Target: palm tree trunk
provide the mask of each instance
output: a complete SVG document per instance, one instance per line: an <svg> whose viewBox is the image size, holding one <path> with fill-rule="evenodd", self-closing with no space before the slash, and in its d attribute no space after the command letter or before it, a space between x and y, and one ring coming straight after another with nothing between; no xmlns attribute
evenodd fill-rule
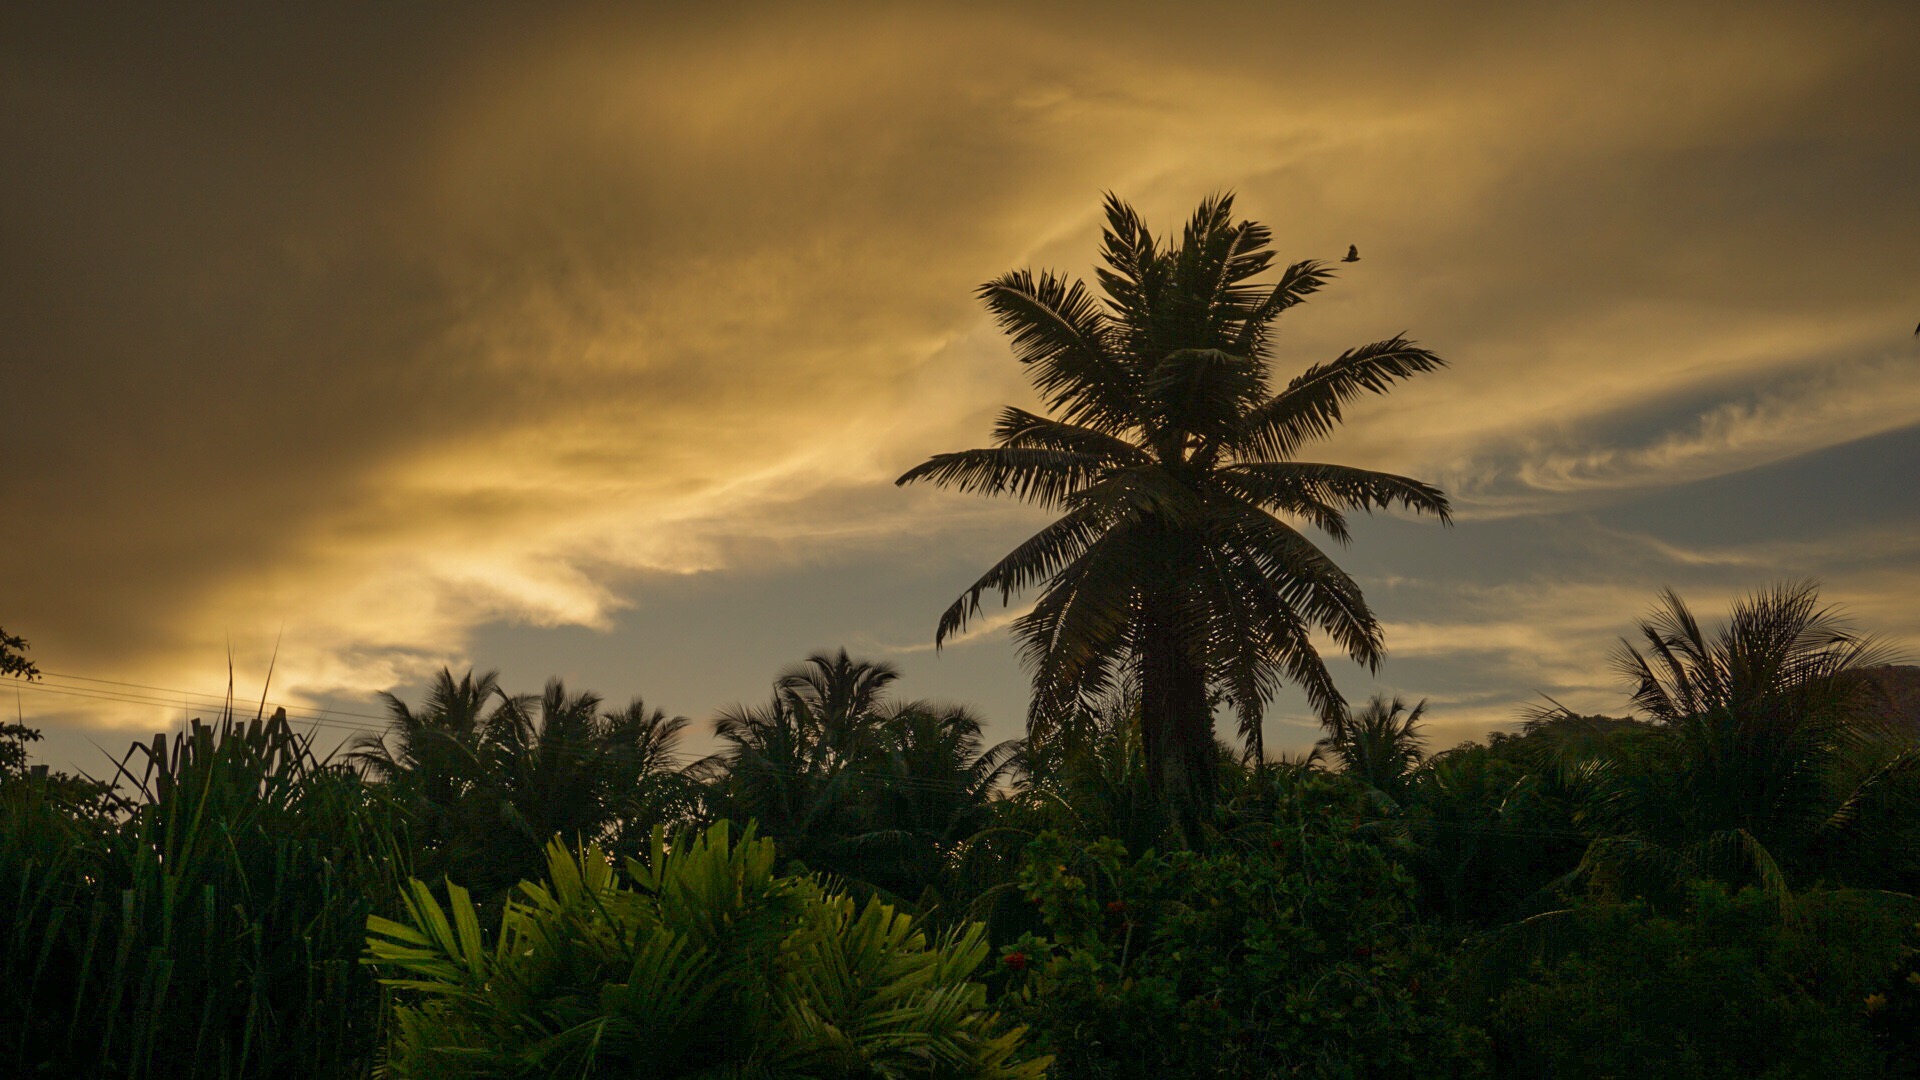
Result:
<svg viewBox="0 0 1920 1080"><path fill-rule="evenodd" d="M1200 841L1200 827L1214 808L1217 784L1211 714L1207 699L1205 670L1183 651L1169 627L1166 603L1150 600L1144 615L1140 642L1142 743L1150 791L1157 805L1169 812L1190 847Z"/></svg>

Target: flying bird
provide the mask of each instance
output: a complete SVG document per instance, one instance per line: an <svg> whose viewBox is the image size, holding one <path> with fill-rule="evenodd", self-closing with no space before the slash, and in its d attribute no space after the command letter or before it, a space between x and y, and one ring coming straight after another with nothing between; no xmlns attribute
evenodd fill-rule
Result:
<svg viewBox="0 0 1920 1080"><path fill-rule="evenodd" d="M1347 255L1340 261L1348 263L1359 262L1360 258L1357 252L1357 246L1350 245Z"/></svg>

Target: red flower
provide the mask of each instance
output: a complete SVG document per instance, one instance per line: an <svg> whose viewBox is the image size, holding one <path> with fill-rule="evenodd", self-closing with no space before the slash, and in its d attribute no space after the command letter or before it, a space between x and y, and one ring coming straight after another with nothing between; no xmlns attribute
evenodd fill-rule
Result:
<svg viewBox="0 0 1920 1080"><path fill-rule="evenodd" d="M1003 957L1003 963L1010 969L1016 971L1023 971L1029 966L1029 957L1023 952L1015 951L1007 954Z"/></svg>
<svg viewBox="0 0 1920 1080"><path fill-rule="evenodd" d="M1366 945L1360 945L1355 947L1354 954L1357 958L1366 959L1372 955L1372 949Z"/></svg>
<svg viewBox="0 0 1920 1080"><path fill-rule="evenodd" d="M1270 842L1271 851L1280 852L1285 850L1285 841L1276 839Z"/></svg>
<svg viewBox="0 0 1920 1080"><path fill-rule="evenodd" d="M1128 905L1122 900L1114 900L1108 902L1105 906L1107 912L1114 914L1119 914L1123 913L1128 909Z"/></svg>

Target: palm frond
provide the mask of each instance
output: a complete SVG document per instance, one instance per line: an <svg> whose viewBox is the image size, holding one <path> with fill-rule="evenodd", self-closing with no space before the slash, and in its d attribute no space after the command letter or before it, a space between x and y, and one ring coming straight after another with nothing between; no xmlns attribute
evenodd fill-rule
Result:
<svg viewBox="0 0 1920 1080"><path fill-rule="evenodd" d="M1383 394L1397 381L1447 366L1441 358L1400 335L1347 351L1331 363L1313 366L1289 382L1284 390L1246 414L1235 444L1235 456L1241 460L1282 461L1293 457L1307 441L1329 435L1343 418L1343 407L1365 393Z"/></svg>
<svg viewBox="0 0 1920 1080"><path fill-rule="evenodd" d="M1395 503L1416 513L1431 513L1445 523L1451 523L1450 505L1443 491L1414 479L1383 472L1322 463L1285 461L1238 463L1221 468L1215 476L1242 497L1258 505L1291 511L1292 503L1367 511L1390 508Z"/></svg>
<svg viewBox="0 0 1920 1080"><path fill-rule="evenodd" d="M1025 270L1012 272L981 286L977 294L1011 338L1016 358L1029 368L1030 378L1045 401L1069 423L1084 423L1105 431L1123 430L1134 423L1130 385L1135 379L1129 368L1108 353L1105 316L1085 284L1048 274L1035 275Z"/></svg>
<svg viewBox="0 0 1920 1080"><path fill-rule="evenodd" d="M1034 584L1052 577L1081 557L1109 527L1109 513L1104 507L1083 505L1074 508L1021 544L990 569L944 612L936 628L936 645L965 630L970 619L980 613L980 597L990 590L999 592L1003 603L1010 602L1013 595Z"/></svg>

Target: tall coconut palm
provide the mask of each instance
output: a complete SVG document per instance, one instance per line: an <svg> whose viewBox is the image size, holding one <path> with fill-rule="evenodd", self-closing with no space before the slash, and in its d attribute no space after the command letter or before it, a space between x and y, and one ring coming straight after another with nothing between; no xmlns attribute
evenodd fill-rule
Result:
<svg viewBox="0 0 1920 1080"><path fill-rule="evenodd" d="M1268 285L1253 281L1273 264L1268 228L1233 218L1231 195L1203 200L1177 244L1158 241L1130 205L1108 196L1099 298L1084 283L1047 272L1013 271L982 286L978 294L1010 339L1052 416L1007 407L999 418L992 447L937 455L899 478L1034 503L1061 515L983 574L940 618L936 644L963 630L990 591L1007 603L1015 593L1041 585L1035 607L1013 625L1034 680L1033 722L1067 713L1074 699L1104 689L1124 666L1135 665L1141 678L1143 743L1155 797L1172 805L1189 835L1215 794L1212 693L1234 706L1247 753L1261 753L1261 712L1284 678L1298 684L1323 716L1336 716L1345 705L1311 638L1320 628L1352 659L1373 669L1383 653L1382 631L1355 582L1295 526L1303 522L1343 544L1349 537L1346 513L1398 505L1448 520L1445 494L1417 479L1297 458L1303 447L1335 430L1351 400L1444 365L1440 357L1399 336L1347 351L1329 363L1310 366L1275 394L1269 387L1274 320L1321 288L1333 272L1316 259L1294 263Z"/></svg>

